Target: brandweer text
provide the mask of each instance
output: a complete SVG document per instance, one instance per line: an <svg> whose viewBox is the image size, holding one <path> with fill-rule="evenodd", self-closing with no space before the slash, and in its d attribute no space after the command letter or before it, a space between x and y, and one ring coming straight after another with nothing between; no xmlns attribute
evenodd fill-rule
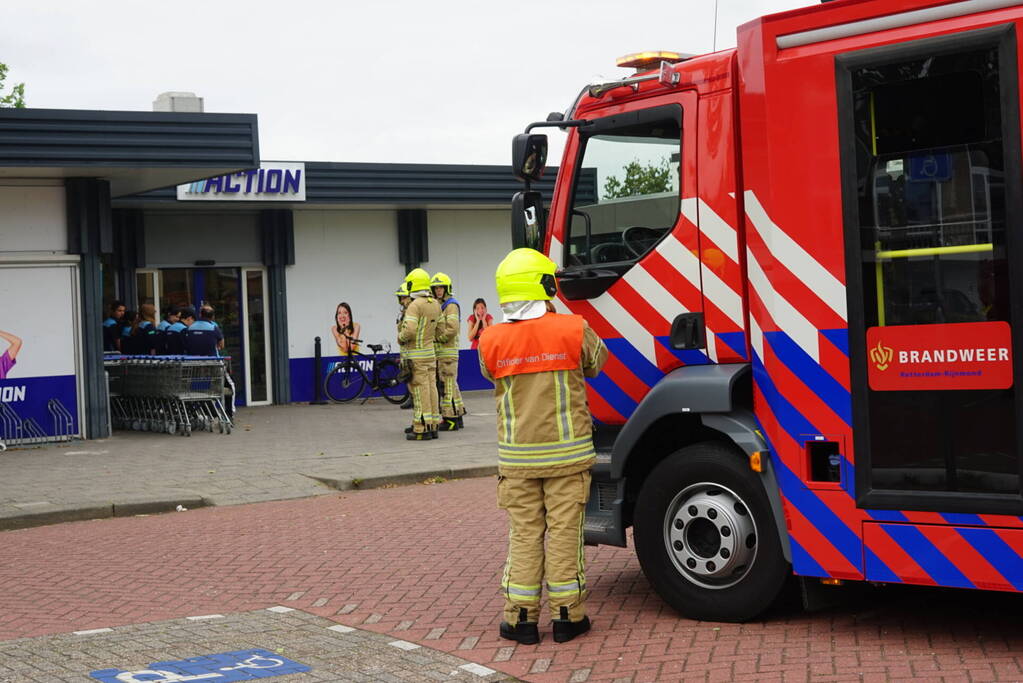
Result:
<svg viewBox="0 0 1023 683"><path fill-rule="evenodd" d="M898 360L899 364L958 362L993 362L1009 360L1009 352L1007 348L977 348L973 349L963 349L898 351Z"/></svg>

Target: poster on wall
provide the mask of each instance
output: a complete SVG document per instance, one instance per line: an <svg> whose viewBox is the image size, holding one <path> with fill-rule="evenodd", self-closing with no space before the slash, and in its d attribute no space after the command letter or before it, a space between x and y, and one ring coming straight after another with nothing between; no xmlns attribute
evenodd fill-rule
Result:
<svg viewBox="0 0 1023 683"><path fill-rule="evenodd" d="M75 266L66 265L0 266L0 357L0 440L77 435L79 430L76 372L77 340L80 336L75 311L77 270Z"/></svg>

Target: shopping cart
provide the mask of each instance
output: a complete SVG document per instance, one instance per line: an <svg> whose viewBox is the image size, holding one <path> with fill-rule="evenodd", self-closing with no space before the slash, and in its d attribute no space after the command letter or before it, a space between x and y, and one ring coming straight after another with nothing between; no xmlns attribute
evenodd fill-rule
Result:
<svg viewBox="0 0 1023 683"><path fill-rule="evenodd" d="M186 356L109 356L104 360L108 377L112 428L162 432L189 436L195 428L229 434L234 427L225 405L225 381L230 383L226 358Z"/></svg>

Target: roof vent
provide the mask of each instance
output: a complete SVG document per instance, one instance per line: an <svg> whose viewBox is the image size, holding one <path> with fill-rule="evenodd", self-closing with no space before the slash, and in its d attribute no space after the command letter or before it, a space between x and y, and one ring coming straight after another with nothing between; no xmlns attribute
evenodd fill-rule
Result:
<svg viewBox="0 0 1023 683"><path fill-rule="evenodd" d="M204 99L191 92L170 91L159 94L153 104L153 111L160 112L176 112L199 113L204 112Z"/></svg>

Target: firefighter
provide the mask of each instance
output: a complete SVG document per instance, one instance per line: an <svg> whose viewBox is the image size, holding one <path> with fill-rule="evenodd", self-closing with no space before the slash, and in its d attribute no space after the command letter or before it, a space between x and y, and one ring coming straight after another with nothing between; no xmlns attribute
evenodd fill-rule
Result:
<svg viewBox="0 0 1023 683"><path fill-rule="evenodd" d="M411 300L405 288L405 283L403 280L395 292L399 308L398 315L396 321L397 333L400 334L405 312ZM399 341L398 345L399 351L399 368L400 366L399 380L406 383L411 376L411 366L406 358L403 345ZM399 407L402 409L412 409L412 397L410 392L409 394Z"/></svg>
<svg viewBox="0 0 1023 683"><path fill-rule="evenodd" d="M413 418L411 427L405 430L408 440L422 440L436 438L440 421L438 393L436 383L437 365L434 344L437 322L441 314L440 306L430 293L430 275L422 268L415 268L406 277L405 285L411 299L401 324L398 339L403 348L403 354L412 364L412 375L409 386L413 401Z"/></svg>
<svg viewBox="0 0 1023 683"><path fill-rule="evenodd" d="M452 279L444 273L436 273L431 280L433 295L440 303L442 314L438 322L435 348L438 367L438 380L440 387L440 408L441 418L440 429L446 431L455 431L464 427L463 418L465 410L461 394L457 383L460 322L460 305L453 295Z"/></svg>
<svg viewBox="0 0 1023 683"><path fill-rule="evenodd" d="M538 623L542 583L545 579L555 642L567 642L591 628L584 606L586 594L582 529L585 504L590 490L590 468L595 460L591 416L587 405L585 377L597 376L608 356L603 343L580 316L556 314L551 301L557 290L554 262L533 249L515 249L496 268L496 288L506 321L485 330L479 344L481 372L494 382L498 419L498 505L507 511L510 525L509 550L502 581L505 604L500 636L526 645L539 642Z"/></svg>

